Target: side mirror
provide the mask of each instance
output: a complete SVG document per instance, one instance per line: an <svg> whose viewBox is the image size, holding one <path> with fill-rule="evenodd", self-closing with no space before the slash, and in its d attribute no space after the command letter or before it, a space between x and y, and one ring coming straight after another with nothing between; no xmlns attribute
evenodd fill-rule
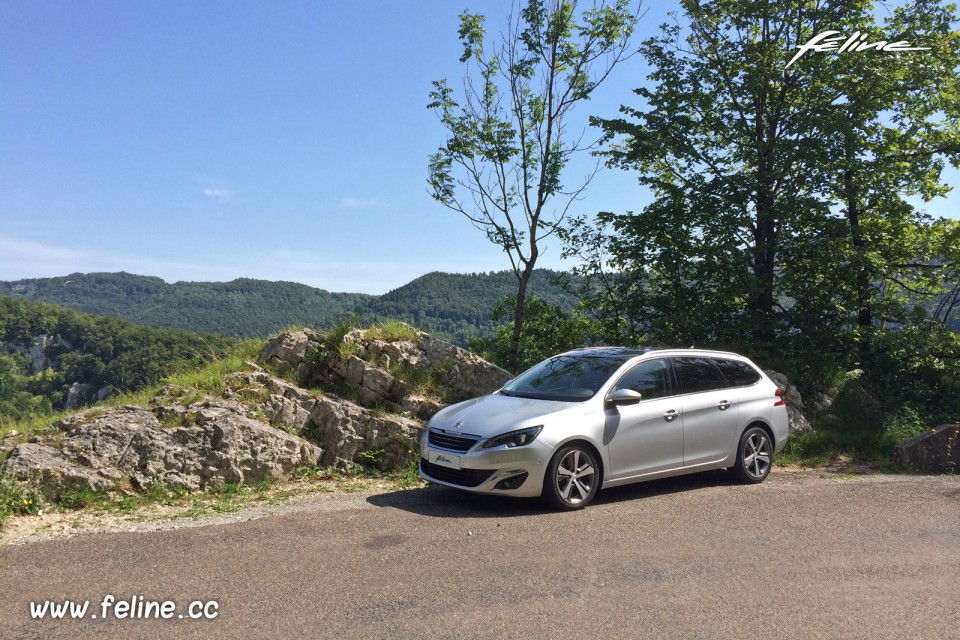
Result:
<svg viewBox="0 0 960 640"><path fill-rule="evenodd" d="M630 405L638 403L642 398L640 393L630 389L621 389L616 391L608 398L607 403L608 407L612 407Z"/></svg>

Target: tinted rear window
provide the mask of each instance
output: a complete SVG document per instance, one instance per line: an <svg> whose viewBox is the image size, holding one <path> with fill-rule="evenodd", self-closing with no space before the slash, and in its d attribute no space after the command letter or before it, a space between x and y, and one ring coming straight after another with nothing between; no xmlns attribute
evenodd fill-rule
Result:
<svg viewBox="0 0 960 640"><path fill-rule="evenodd" d="M720 389L725 387L724 381L716 367L712 364L709 358L701 357L679 357L673 358L674 368L681 393L693 393Z"/></svg>
<svg viewBox="0 0 960 640"><path fill-rule="evenodd" d="M761 379L761 375L752 366L745 362L735 360L719 359L714 359L714 363L719 369L730 386L735 387L749 386L754 384Z"/></svg>

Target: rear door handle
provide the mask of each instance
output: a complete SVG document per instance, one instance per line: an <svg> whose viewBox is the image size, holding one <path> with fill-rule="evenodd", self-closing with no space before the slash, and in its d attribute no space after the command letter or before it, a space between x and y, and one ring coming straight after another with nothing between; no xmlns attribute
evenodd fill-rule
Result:
<svg viewBox="0 0 960 640"><path fill-rule="evenodd" d="M676 410L669 410L663 414L663 416L667 422L674 420L680 413Z"/></svg>
<svg viewBox="0 0 960 640"><path fill-rule="evenodd" d="M726 400L723 400L718 403L717 408L722 411L725 410L731 406L730 402Z"/></svg>

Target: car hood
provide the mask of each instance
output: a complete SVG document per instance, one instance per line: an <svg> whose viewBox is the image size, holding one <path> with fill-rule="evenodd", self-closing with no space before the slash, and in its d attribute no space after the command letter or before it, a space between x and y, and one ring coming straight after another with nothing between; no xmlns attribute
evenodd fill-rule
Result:
<svg viewBox="0 0 960 640"><path fill-rule="evenodd" d="M489 437L517 429L541 425L548 419L555 419L560 413L572 413L583 414L585 403L544 400L525 398L495 394L491 394L449 406L437 413L429 422L429 427L447 430L452 430L483 437Z"/></svg>

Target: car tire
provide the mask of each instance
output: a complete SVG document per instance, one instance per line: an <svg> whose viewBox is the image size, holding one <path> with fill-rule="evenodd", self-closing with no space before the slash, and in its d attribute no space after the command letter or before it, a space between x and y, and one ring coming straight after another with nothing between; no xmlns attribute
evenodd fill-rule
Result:
<svg viewBox="0 0 960 640"><path fill-rule="evenodd" d="M595 453L588 447L578 444L573 444L561 448L552 458L547 470L542 497L549 505L562 510L574 510L581 509L589 504L596 495L601 479L600 467Z"/></svg>
<svg viewBox="0 0 960 640"><path fill-rule="evenodd" d="M760 427L753 427L746 430L742 435L738 444L736 464L733 468L734 474L741 482L749 484L757 484L764 481L769 474L773 463L773 443L767 431Z"/></svg>

